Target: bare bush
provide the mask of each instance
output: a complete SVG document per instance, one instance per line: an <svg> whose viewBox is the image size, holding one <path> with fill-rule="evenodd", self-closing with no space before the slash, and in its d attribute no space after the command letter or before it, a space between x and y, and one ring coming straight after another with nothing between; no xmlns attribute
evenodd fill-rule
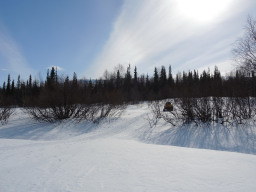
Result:
<svg viewBox="0 0 256 192"><path fill-rule="evenodd" d="M173 108L175 109L172 111L165 112L161 113L161 118L168 123L169 123L174 126L176 126L179 122L178 123L179 115L177 108Z"/></svg>
<svg viewBox="0 0 256 192"><path fill-rule="evenodd" d="M102 104L100 105L96 105L96 109L97 109L94 114L92 119L91 120L95 123L97 123L104 119L108 118L119 118L123 112L125 110L126 106L125 104L121 105L107 104Z"/></svg>
<svg viewBox="0 0 256 192"><path fill-rule="evenodd" d="M186 124L194 122L197 126L198 125L201 123L208 123L212 122L212 109L211 98L207 97L204 97L200 98L179 98L175 99L175 105L177 105L179 111L178 113L179 115L177 116L182 122Z"/></svg>
<svg viewBox="0 0 256 192"><path fill-rule="evenodd" d="M82 112L83 107L76 105L67 105L65 106L53 106L45 108L46 107L41 107L37 106L33 107L29 107L25 108L26 112L33 118L36 120L41 121L51 122L64 120L65 119L73 117L78 118Z"/></svg>
<svg viewBox="0 0 256 192"><path fill-rule="evenodd" d="M151 111L151 114L147 114L147 119L150 126L152 128L157 125L159 119L161 119L161 111L160 106L162 105L158 102L160 101L155 101L151 103L149 103L149 107Z"/></svg>
<svg viewBox="0 0 256 192"><path fill-rule="evenodd" d="M177 105L179 109L179 119L182 120L183 123L187 124L192 122L195 121L195 113L194 108L196 104L196 100L193 98L176 98L175 101L175 105Z"/></svg>
<svg viewBox="0 0 256 192"><path fill-rule="evenodd" d="M224 99L221 97L213 97L212 100L212 120L215 122L223 121L223 115Z"/></svg>
<svg viewBox="0 0 256 192"><path fill-rule="evenodd" d="M210 97L202 97L204 98L200 98L194 99L193 104L193 112L195 117L195 121L197 124L202 123L211 123L213 119L212 116L212 107Z"/></svg>
<svg viewBox="0 0 256 192"><path fill-rule="evenodd" d="M0 120L2 125L7 124L9 119L13 112L13 109L10 107L8 107L4 106L6 107L1 107L0 110Z"/></svg>
<svg viewBox="0 0 256 192"><path fill-rule="evenodd" d="M36 120L41 121L51 122L60 121L65 119L72 118L78 121L84 120L91 121L95 123L97 123L104 119L109 118L116 118L120 117L120 116L125 109L126 105L98 104L80 104L78 105L54 106L46 108L34 107L32 107L26 108L26 112Z"/></svg>
<svg viewBox="0 0 256 192"><path fill-rule="evenodd" d="M10 117L13 113L14 111L10 104L9 98L8 100L7 98L2 96L1 94L0 96L0 121L2 125L7 124Z"/></svg>
<svg viewBox="0 0 256 192"><path fill-rule="evenodd" d="M155 101L151 103L150 102L149 106L151 113L147 115L147 119L149 124L151 128L156 126L159 120L162 119L167 122L174 126L176 126L178 123L178 121L176 120L180 119L177 107L174 107L173 111L163 111L163 107L165 102L163 101Z"/></svg>
<svg viewBox="0 0 256 192"><path fill-rule="evenodd" d="M254 117L255 117L255 115L256 103L255 98L247 97L229 97L231 98L226 98L227 102L226 109L227 113L225 116L225 118L229 120L229 122L241 124L245 123L245 121Z"/></svg>
<svg viewBox="0 0 256 192"><path fill-rule="evenodd" d="M183 124L194 123L197 125L203 124L220 123L226 125L231 125L235 123L240 124L244 124L250 119L254 119L256 115L256 97L228 97L224 98L218 97L204 97L202 98L178 98L174 99L174 110L169 112L163 112L162 108L164 105L164 101L158 101L152 102L149 106L151 110L151 114L148 114L147 119L149 123L150 127L156 126L159 120L162 119L167 122L174 126L179 124Z"/></svg>

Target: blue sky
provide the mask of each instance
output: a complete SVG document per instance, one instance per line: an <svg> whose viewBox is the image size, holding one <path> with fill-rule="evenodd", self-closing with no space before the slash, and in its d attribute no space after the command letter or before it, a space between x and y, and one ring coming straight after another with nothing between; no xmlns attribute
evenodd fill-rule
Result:
<svg viewBox="0 0 256 192"><path fill-rule="evenodd" d="M172 65L174 73L184 70L200 70L217 65L223 72L227 72L234 68L231 53L232 45L243 33L243 29L248 15L256 16L256 1L252 0L73 0L0 0L0 86L10 73L15 80L19 73L23 79L27 79L30 73L35 78L45 78L47 67L58 66L60 74L71 75L76 72L79 78L100 78L106 69L110 71L119 64L126 66L130 63L133 68L136 64L139 73L147 73L152 74L154 67L167 66Z"/></svg>

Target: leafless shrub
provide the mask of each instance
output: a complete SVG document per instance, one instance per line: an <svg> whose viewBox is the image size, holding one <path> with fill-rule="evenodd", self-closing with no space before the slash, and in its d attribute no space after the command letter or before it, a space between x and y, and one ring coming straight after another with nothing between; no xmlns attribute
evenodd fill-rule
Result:
<svg viewBox="0 0 256 192"><path fill-rule="evenodd" d="M147 119L150 126L152 128L157 125L159 119L161 119L161 111L160 106L162 105L158 102L160 101L155 101L151 103L149 103L149 107L151 111L151 114L147 114Z"/></svg>
<svg viewBox="0 0 256 192"><path fill-rule="evenodd" d="M168 123L169 123L174 126L176 126L178 124L178 120L180 116L178 112L177 108L173 108L175 109L173 111L163 112L161 114L161 118Z"/></svg>
<svg viewBox="0 0 256 192"><path fill-rule="evenodd" d="M177 105L179 110L179 118L183 123L187 124L195 121L196 117L195 111L194 108L196 104L196 99L192 98L176 98L175 101L175 105Z"/></svg>
<svg viewBox="0 0 256 192"><path fill-rule="evenodd" d="M192 105L193 111L195 117L194 120L197 124L202 123L211 123L213 119L212 118L212 107L210 97L202 97L204 98L199 98L193 99Z"/></svg>
<svg viewBox="0 0 256 192"><path fill-rule="evenodd" d="M149 109L150 107L151 113L149 114L147 114L147 119L149 124L151 128L155 127L160 119L162 119L167 122L173 125L173 126L177 125L178 121L177 123L178 118L179 120L178 115L179 115L178 113L177 106L176 108L175 106L173 111L167 111L165 112L163 111L164 101L154 101L149 104Z"/></svg>
<svg viewBox="0 0 256 192"><path fill-rule="evenodd" d="M12 115L14 111L10 104L10 101L6 98L1 95L0 96L0 121L2 125L7 124L10 117Z"/></svg>
<svg viewBox="0 0 256 192"><path fill-rule="evenodd" d="M41 121L51 122L64 120L65 119L73 117L77 118L81 112L82 111L82 107L78 105L65 105L61 106L59 105L57 106L53 105L55 106L45 107L38 107L40 106L29 107L25 108L25 110L30 116L36 120Z"/></svg>
<svg viewBox="0 0 256 192"><path fill-rule="evenodd" d="M179 116L176 116L185 124L192 123L192 122L198 125L202 123L211 123L213 119L212 118L212 109L211 98L207 97L204 97L200 98L179 98L175 99L175 105L177 105L179 112L178 111Z"/></svg>
<svg viewBox="0 0 256 192"><path fill-rule="evenodd" d="M13 114L13 109L10 107L3 106L5 107L1 107L0 110L0 120L2 125L7 124L10 116Z"/></svg>
<svg viewBox="0 0 256 192"><path fill-rule="evenodd" d="M65 119L72 118L78 121L84 120L91 121L95 123L97 123L104 119L109 118L116 118L120 117L120 116L125 109L126 105L96 104L81 104L77 105L55 106L47 107L49 108L33 107L29 107L25 109L27 113L31 116L36 120L41 121L51 122L60 121Z"/></svg>
<svg viewBox="0 0 256 192"><path fill-rule="evenodd" d="M223 121L223 115L224 99L221 97L213 97L212 100L212 121L217 122Z"/></svg>
<svg viewBox="0 0 256 192"><path fill-rule="evenodd" d="M256 103L255 98L247 97L229 97L231 98L227 98L227 102L226 109L228 112L229 118L227 116L224 118L229 119L229 121L229 122L241 124L245 123L245 121L246 121L254 117L255 117L255 115Z"/></svg>
<svg viewBox="0 0 256 192"><path fill-rule="evenodd" d="M228 97L224 98L216 97L205 97L203 98L178 98L174 99L174 110L169 112L163 112L162 109L164 105L164 101L156 101L149 104L149 106L151 113L147 115L147 119L149 123L150 127L156 126L159 120L162 119L167 122L174 126L180 124L196 123L195 125L205 124L218 123L225 125L232 125L235 123L239 124L243 124L247 122L247 120L255 118L256 114L256 98L248 97Z"/></svg>
<svg viewBox="0 0 256 192"><path fill-rule="evenodd" d="M91 120L95 123L97 123L104 119L109 118L119 118L124 111L126 107L126 105L125 104L121 105L107 104L102 104L100 105L96 105L96 111L94 111L93 115Z"/></svg>

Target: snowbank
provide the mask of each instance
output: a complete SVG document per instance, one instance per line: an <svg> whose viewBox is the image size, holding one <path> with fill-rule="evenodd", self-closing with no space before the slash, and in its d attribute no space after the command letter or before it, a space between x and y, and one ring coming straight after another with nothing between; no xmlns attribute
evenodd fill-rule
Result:
<svg viewBox="0 0 256 192"><path fill-rule="evenodd" d="M86 122L75 123L72 119L61 123L39 123L30 119L19 109L7 125L0 127L0 191L8 192L17 191L21 192L34 191L102 191L106 192L135 191L216 191L255 191L256 185L254 181L256 177L256 156L243 153L255 153L255 132L253 126L244 128L238 126L232 129L227 129L223 127L212 127L208 128L202 127L186 126L177 128L163 122L154 128L150 128L146 119L148 111L147 104L129 106L122 118L117 120L111 120L97 124ZM216 149L220 151L206 149ZM235 153L229 151L242 152Z"/></svg>

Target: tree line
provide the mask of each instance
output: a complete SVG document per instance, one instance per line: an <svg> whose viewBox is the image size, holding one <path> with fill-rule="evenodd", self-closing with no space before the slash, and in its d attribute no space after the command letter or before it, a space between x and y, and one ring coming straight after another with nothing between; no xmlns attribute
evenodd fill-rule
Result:
<svg viewBox="0 0 256 192"><path fill-rule="evenodd" d="M19 75L16 82L8 76L7 82L3 82L3 85L0 90L1 105L25 107L37 105L43 105L51 102L56 103L60 102L65 103L81 104L104 103L114 103L133 102L159 100L170 98L174 98L187 97L191 98L210 97L256 97L256 78L253 73L251 74L238 70L226 76L222 76L220 72L216 66L212 74L209 69L203 71L200 75L197 70L187 72L183 71L173 76L170 65L167 74L166 69L163 65L160 69L155 68L152 76L143 74L138 75L136 65L132 72L129 64L125 71L118 69L112 72L105 71L104 78L92 80L78 80L75 72L72 78L68 76L64 77L58 75L57 71L54 67L50 70L48 70L45 82L41 82L32 79L31 74L27 81L22 81ZM118 68L124 68L122 65Z"/></svg>
<svg viewBox="0 0 256 192"><path fill-rule="evenodd" d="M22 81L19 75L16 82L11 79L9 74L7 80L0 89L1 109L4 109L3 114L3 121L9 117L7 114L12 112L11 108L16 106L23 107L34 119L52 122L52 121L66 119L71 117L79 120L86 119L95 122L107 117L116 115L121 113L127 103L136 103L142 101L151 101L175 98L182 98L183 105L179 104L181 102L175 102L181 106L192 106L199 98L221 98L225 97L236 98L245 98L256 97L256 78L253 74L249 74L239 70L227 76L223 76L216 66L212 74L209 69L199 74L196 70L187 72L183 71L173 76L170 65L167 71L163 65L159 70L155 66L153 76L143 74L138 75L137 67L135 66L132 73L130 64L125 70L123 66L120 65L112 72L105 71L103 78L94 80L78 80L76 73L73 74L73 77L58 75L57 69L53 67L48 71L44 82L39 82L30 75L27 81ZM192 115L190 118L194 119L191 109L187 115ZM184 104L185 101L192 104ZM204 104L210 105L209 101ZM191 97L194 99L192 103Z"/></svg>

